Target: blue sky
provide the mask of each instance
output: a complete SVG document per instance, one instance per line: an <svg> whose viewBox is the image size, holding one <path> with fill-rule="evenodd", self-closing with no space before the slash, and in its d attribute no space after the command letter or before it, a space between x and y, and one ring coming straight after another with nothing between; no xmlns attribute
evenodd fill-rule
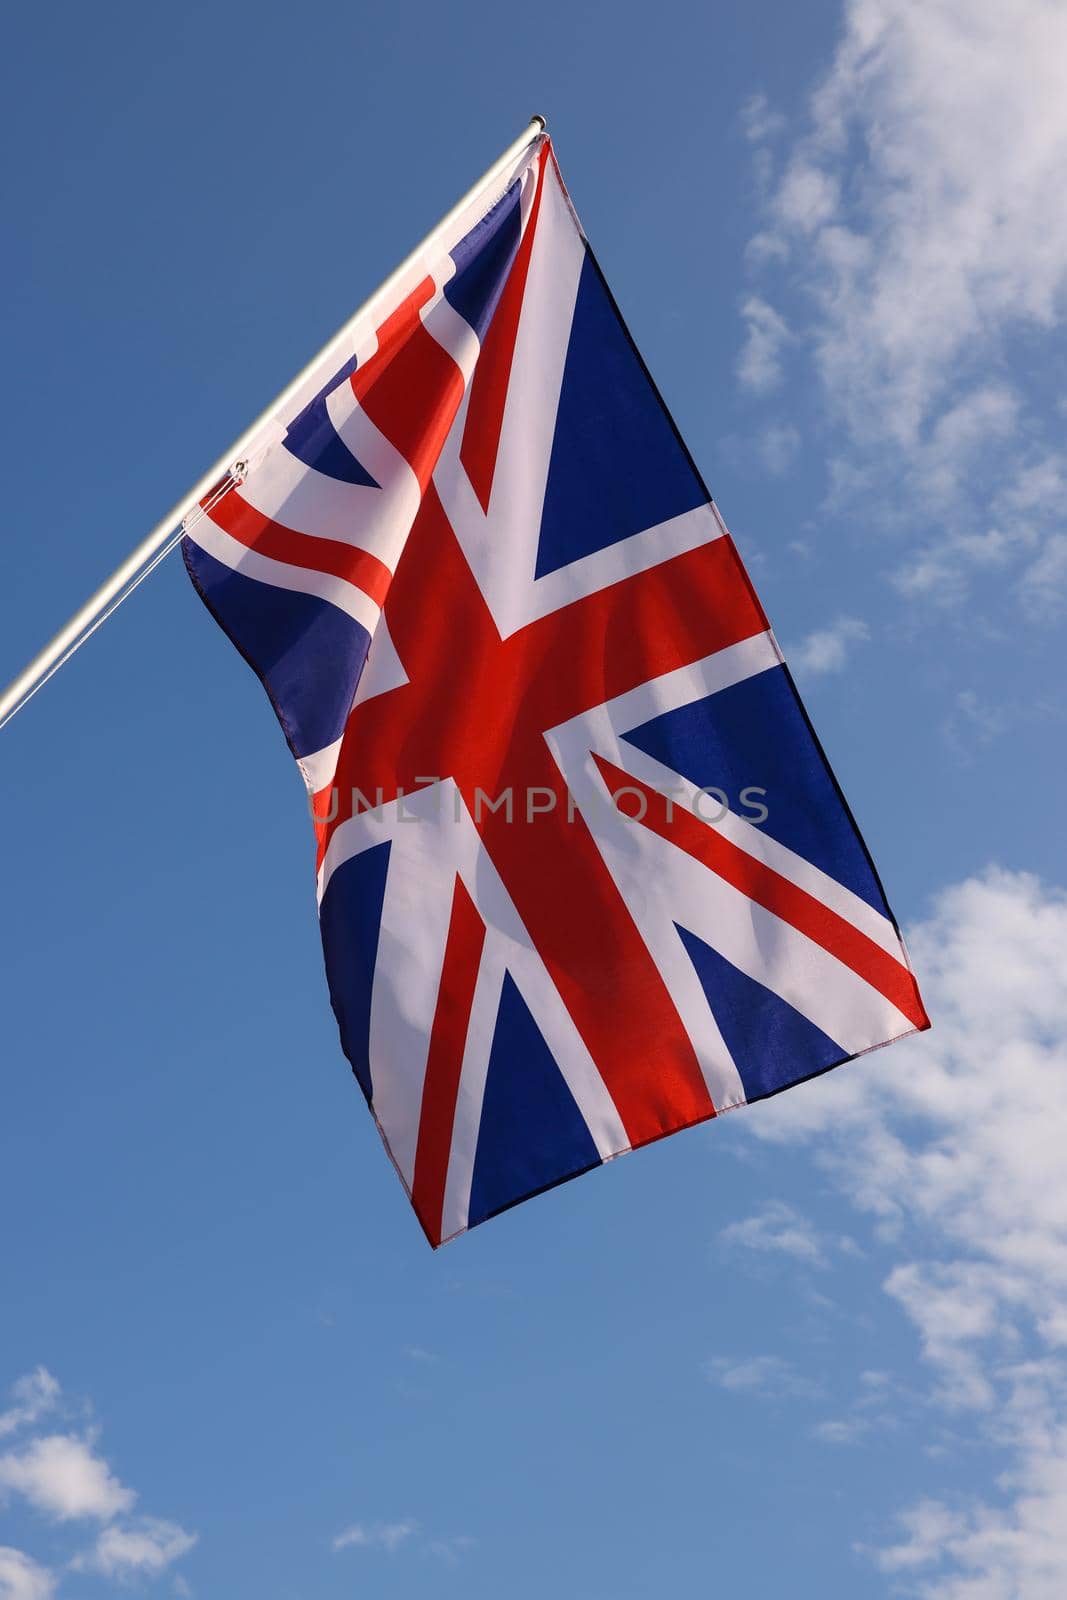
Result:
<svg viewBox="0 0 1067 1600"><path fill-rule="evenodd" d="M125 6L19 14L1 64L8 198L3 212L5 564L0 670L10 676L537 110L546 113L579 212L632 330L737 538L909 936L935 1032L565 1186L432 1256L419 1234L341 1058L320 966L304 794L259 688L170 562L2 735L4 1038L0 1176L4 1231L0 1401L0 1600L137 1592L284 1600L478 1596L921 1595L930 1600L1058 1600L1067 1585L1067 1191L1060 1135L1067 1109L1067 907L1062 838L1067 455L1063 450L1067 20L1051 0L853 0L800 7L757 0L748 6L414 7Z"/></svg>

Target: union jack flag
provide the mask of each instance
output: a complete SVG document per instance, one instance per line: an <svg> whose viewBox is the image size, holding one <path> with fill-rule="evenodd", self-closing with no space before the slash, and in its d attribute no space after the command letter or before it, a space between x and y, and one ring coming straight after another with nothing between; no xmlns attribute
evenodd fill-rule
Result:
<svg viewBox="0 0 1067 1600"><path fill-rule="evenodd" d="M928 1023L904 948L869 855L808 721L758 599L723 523L627 331L577 219L545 136L400 292L391 315L355 340L351 359L301 397L302 409L211 495L187 524L184 559L203 600L264 683L313 799L320 919L330 992L345 1051L428 1239L434 1246L516 1203L636 1147L803 1080Z"/></svg>

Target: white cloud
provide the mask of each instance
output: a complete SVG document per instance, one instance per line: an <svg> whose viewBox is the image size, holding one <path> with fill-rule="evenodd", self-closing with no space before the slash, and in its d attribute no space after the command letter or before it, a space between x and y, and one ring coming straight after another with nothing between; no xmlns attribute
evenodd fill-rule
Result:
<svg viewBox="0 0 1067 1600"><path fill-rule="evenodd" d="M353 1524L336 1536L331 1543L335 1552L348 1548L380 1548L392 1554L417 1531L417 1524L411 1518L389 1523Z"/></svg>
<svg viewBox="0 0 1067 1600"><path fill-rule="evenodd" d="M981 571L1002 567L1015 553L1017 540L1000 528L990 528L984 533L948 533L907 555L889 574L891 584L906 598L921 599L943 606L956 606L967 596L975 578Z"/></svg>
<svg viewBox="0 0 1067 1600"><path fill-rule="evenodd" d="M852 645L869 640L869 628L860 618L841 617L828 627L811 632L788 656L790 666L802 674L823 674L841 670L845 666Z"/></svg>
<svg viewBox="0 0 1067 1600"><path fill-rule="evenodd" d="M944 726L946 740L963 754L972 745L987 745L1008 731L1012 719L1005 707L987 703L974 690L960 690L955 696L953 709Z"/></svg>
<svg viewBox="0 0 1067 1600"><path fill-rule="evenodd" d="M1019 398L1004 381L986 381L968 390L943 409L931 424L929 435L915 451L914 462L923 499L932 510L953 506L980 459L993 443L1009 440L1016 434L1019 418Z"/></svg>
<svg viewBox="0 0 1067 1600"><path fill-rule="evenodd" d="M811 135L793 156L776 200L779 226L802 233L816 256L821 314L817 353L834 392L876 414L881 431L912 440L952 383L955 372L1009 325L1023 320L1044 327L1055 319L1067 279L1067 214L1051 204L1067 157L1067 97L1063 96L1062 64L1067 55L1067 13L1057 0L1019 0L1010 8L989 0L848 0L844 35L829 73L813 99ZM842 202L841 174L855 150L862 151L863 179Z"/></svg>
<svg viewBox="0 0 1067 1600"><path fill-rule="evenodd" d="M797 158L792 162L783 179L777 197L777 207L780 219L787 227L795 229L806 235L814 233L832 219L837 209L839 198L839 185L837 180L820 167L802 158Z"/></svg>
<svg viewBox="0 0 1067 1600"><path fill-rule="evenodd" d="M731 433L723 435L718 442L720 451L733 467L748 477L781 477L790 471L799 454L802 441L800 430L791 422L772 422L745 434Z"/></svg>
<svg viewBox="0 0 1067 1600"><path fill-rule="evenodd" d="M881 1394L887 1391L890 1385L890 1376L888 1372L877 1369L867 1369L860 1373L860 1380L869 1393Z"/></svg>
<svg viewBox="0 0 1067 1600"><path fill-rule="evenodd" d="M775 1355L763 1354L736 1360L724 1357L715 1357L705 1363L704 1372L706 1377L728 1391L750 1395L767 1400L786 1398L815 1398L819 1391L817 1385L799 1373L789 1361Z"/></svg>
<svg viewBox="0 0 1067 1600"><path fill-rule="evenodd" d="M772 424L762 430L757 441L757 448L760 460L767 471L773 476L780 476L787 472L796 458L800 448L801 437L797 428L791 424Z"/></svg>
<svg viewBox="0 0 1067 1600"><path fill-rule="evenodd" d="M1027 874L992 869L942 892L929 918L910 932L911 953L936 1026L931 1033L767 1102L752 1122L766 1139L820 1134L824 1154L861 1205L884 1218L912 1216L1007 1273L1030 1272L1048 1280L1040 1305L1051 1308L1067 1282L1067 1168L1062 1161L1058 1122L1067 1105L1067 896ZM898 1134L903 1126L926 1133L905 1143Z"/></svg>
<svg viewBox="0 0 1067 1600"><path fill-rule="evenodd" d="M197 1537L188 1533L176 1524L156 1518L143 1518L125 1527L113 1524L103 1529L91 1551L76 1558L71 1564L74 1570L98 1572L105 1576L124 1580L137 1576L156 1577L175 1561L189 1552L197 1542Z"/></svg>
<svg viewBox="0 0 1067 1600"><path fill-rule="evenodd" d="M1062 64L1067 58L1067 8L1058 0L845 0L843 34L829 69L810 100L810 122L785 161L749 255L755 267L791 258L811 315L790 314L793 336L811 350L830 410L846 441L831 472L836 494L848 490L888 523L895 513L929 533L898 565L893 581L905 595L958 603L973 580L1012 563L1022 603L1035 620L1061 614L1067 585L1063 466L1049 422L1043 372L1063 363L1067 293L1067 211L1054 203L1067 159L1067 105ZM748 317L755 391L774 387L782 341ZM757 128L771 112L758 105L750 118ZM1039 340L1040 365L1025 342Z"/></svg>
<svg viewBox="0 0 1067 1600"><path fill-rule="evenodd" d="M904 558L889 575L900 593L944 604L957 604L983 574L998 575L1026 562L1016 586L1024 608L1035 621L1052 620L1061 612L1067 580L1067 563L1064 559L1065 536L1056 531L1067 507L1067 464L1057 452L1047 452L1031 457L1022 449L1004 467L1004 482L992 493L985 511L989 524L978 532L966 517L961 526L943 532ZM958 457L950 466L944 454L938 461L928 449L915 471L937 487L947 509L965 474Z"/></svg>
<svg viewBox="0 0 1067 1600"><path fill-rule="evenodd" d="M885 1291L899 1302L915 1324L921 1336L924 1355L941 1373L937 1397L951 1407L985 1409L994 1404L994 1391L983 1370L983 1362L975 1345L999 1332L1005 1301L1015 1300L1023 1286L998 1269L971 1260L932 1264L904 1263L893 1269L885 1283Z"/></svg>
<svg viewBox="0 0 1067 1600"><path fill-rule="evenodd" d="M477 1541L469 1535L454 1535L431 1540L428 1546L430 1553L449 1566L455 1566L466 1551L475 1546Z"/></svg>
<svg viewBox="0 0 1067 1600"><path fill-rule="evenodd" d="M719 1233L719 1242L729 1246L739 1246L746 1250L783 1253L809 1265L825 1266L825 1256L816 1232L810 1223L789 1205L779 1201L771 1201L757 1214L726 1226Z"/></svg>
<svg viewBox="0 0 1067 1600"><path fill-rule="evenodd" d="M73 1435L52 1435L35 1439L21 1450L0 1456L0 1491L19 1493L34 1507L60 1520L88 1517L107 1520L132 1507L136 1496L112 1475L105 1461L94 1453L91 1442Z"/></svg>
<svg viewBox="0 0 1067 1600"><path fill-rule="evenodd" d="M0 1600L49 1600L55 1589L55 1579L52 1573L19 1550L5 1546L0 1546Z"/></svg>
<svg viewBox="0 0 1067 1600"><path fill-rule="evenodd" d="M879 1553L877 1559L885 1572L911 1574L916 1591L931 1600L1062 1600L1067 1579L1065 1544L1067 1524L1067 1433L1062 1430L1029 1456L1007 1486L1017 1491L1009 1510L977 1504L962 1510L928 1499L900 1517L904 1539Z"/></svg>
<svg viewBox="0 0 1067 1600"><path fill-rule="evenodd" d="M740 111L742 130L746 138L753 143L760 143L782 132L785 127L785 118L771 107L767 95L763 92L758 92L749 96Z"/></svg>
<svg viewBox="0 0 1067 1600"><path fill-rule="evenodd" d="M890 1404L891 1381L889 1373L867 1369L860 1374L859 1389L847 1405L846 1414L820 1421L811 1430L812 1436L821 1442L833 1446L847 1446L857 1444L875 1432L884 1433L894 1431L900 1424L899 1406Z"/></svg>
<svg viewBox="0 0 1067 1600"><path fill-rule="evenodd" d="M1029 875L993 870L947 889L910 937L911 952L934 1024L931 1032L769 1101L752 1115L753 1132L774 1140L818 1137L817 1159L896 1242L899 1259L884 1288L914 1324L935 1379L934 1399L956 1411L969 1406L988 1439L1006 1450L1005 1503L924 1501L906 1514L903 1540L881 1553L885 1570L906 1574L932 1600L1056 1600L1067 1591L1067 1181L1062 1138L1067 1119L1067 895Z"/></svg>
<svg viewBox="0 0 1067 1600"><path fill-rule="evenodd" d="M419 1364L429 1365L436 1364L440 1359L436 1352L418 1345L407 1346L405 1353L410 1360Z"/></svg>
<svg viewBox="0 0 1067 1600"><path fill-rule="evenodd" d="M0 1437L4 1437L22 1427L31 1425L56 1405L60 1392L60 1386L55 1378L42 1366L38 1366L34 1371L21 1377L12 1385L11 1394L15 1403L10 1409L0 1414Z"/></svg>
<svg viewBox="0 0 1067 1600"><path fill-rule="evenodd" d="M85 1435L41 1433L0 1455L0 1503L15 1494L56 1523L90 1519L102 1524L92 1548L65 1562L69 1571L94 1572L119 1581L156 1578L193 1547L197 1537L171 1522L148 1516L116 1521L131 1511L137 1496L119 1481L97 1450L95 1431ZM2 1434L30 1428L59 1403L60 1385L47 1369L39 1367L12 1386L14 1406L0 1418ZM57 1584L54 1571L19 1551L0 1546L0 1600L49 1600Z"/></svg>
<svg viewBox="0 0 1067 1600"><path fill-rule="evenodd" d="M746 324L746 340L737 362L738 379L744 387L758 394L766 393L779 386L782 379L781 353L784 346L791 338L790 330L782 316L762 298L752 295L741 308Z"/></svg>
<svg viewBox="0 0 1067 1600"><path fill-rule="evenodd" d="M1060 615L1064 606L1064 596L1067 589L1067 534L1057 533L1049 537L1040 553L1021 575L1019 586L1025 609L1037 620L1046 620Z"/></svg>
<svg viewBox="0 0 1067 1600"><path fill-rule="evenodd" d="M958 1536L963 1525L962 1518L938 1502L926 1499L900 1515L899 1523L906 1536L898 1545L886 1548L877 1553L877 1561L883 1571L894 1572L920 1567L939 1559L950 1540Z"/></svg>
<svg viewBox="0 0 1067 1600"><path fill-rule="evenodd" d="M861 1417L850 1417L838 1419L827 1419L815 1425L812 1430L813 1436L822 1442L833 1445L846 1445L854 1443L868 1431L871 1425L868 1419Z"/></svg>
<svg viewBox="0 0 1067 1600"><path fill-rule="evenodd" d="M428 1553L449 1566L456 1565L464 1553L477 1543L473 1537L464 1534L428 1537L421 1534L418 1523L414 1519L407 1518L391 1522L355 1523L332 1539L332 1549L336 1552L352 1548L383 1551L391 1555L414 1539L422 1553Z"/></svg>

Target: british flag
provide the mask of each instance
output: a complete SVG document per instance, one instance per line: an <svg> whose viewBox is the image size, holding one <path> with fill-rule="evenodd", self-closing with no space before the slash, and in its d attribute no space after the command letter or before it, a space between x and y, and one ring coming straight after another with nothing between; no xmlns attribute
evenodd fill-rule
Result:
<svg viewBox="0 0 1067 1600"><path fill-rule="evenodd" d="M187 526L185 562L206 604L263 681L312 797L318 843L318 898L328 980L344 1049L427 1237L434 1246L512 1205L629 1150L789 1086L928 1023L907 956L872 863L810 725L736 549L629 336L574 212L547 137L542 137L400 291L390 315L355 340L351 360L304 396L301 410L207 499Z"/></svg>

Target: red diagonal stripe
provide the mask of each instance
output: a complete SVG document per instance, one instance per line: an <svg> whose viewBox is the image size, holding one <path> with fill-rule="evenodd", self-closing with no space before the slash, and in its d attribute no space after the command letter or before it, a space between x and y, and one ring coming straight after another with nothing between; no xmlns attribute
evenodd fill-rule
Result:
<svg viewBox="0 0 1067 1600"><path fill-rule="evenodd" d="M514 350L540 206L547 163L546 154L541 152L536 191L526 227L505 286L482 345L472 383L460 454L460 459L484 512L488 510Z"/></svg>
<svg viewBox="0 0 1067 1600"><path fill-rule="evenodd" d="M296 566L324 572L352 583L379 605L383 603L393 576L389 568L372 553L338 541L298 532L268 518L251 505L235 489L224 495L208 513L212 521L240 543L264 556Z"/></svg>
<svg viewBox="0 0 1067 1600"><path fill-rule="evenodd" d="M425 1075L411 1197L417 1215L432 1246L441 1243L443 1206L464 1049L485 936L484 925L462 881L457 876Z"/></svg>
<svg viewBox="0 0 1067 1600"><path fill-rule="evenodd" d="M767 630L768 624L730 538L720 537L609 585L539 619L504 642L509 659L566 663L565 670L529 670L527 715L547 729L584 710L599 705L653 679Z"/></svg>
<svg viewBox="0 0 1067 1600"><path fill-rule="evenodd" d="M385 320L376 331L377 347L373 354L352 374L349 381L356 398L359 402L381 375L411 332L418 325L421 308L433 297L435 290L433 279L427 275Z"/></svg>
<svg viewBox="0 0 1067 1600"><path fill-rule="evenodd" d="M593 757L611 793L626 788L639 790L648 800L645 815L637 820L702 863L742 893L815 942L878 991L918 1028L930 1026L914 979L908 968L832 909L742 849L688 811L676 806L669 817L666 798L654 789L593 753Z"/></svg>
<svg viewBox="0 0 1067 1600"><path fill-rule="evenodd" d="M512 739L499 780L488 779L488 793L499 793L503 782L514 788L513 818L479 805L476 790L484 774L460 774L459 783L488 852L549 975L585 1043L622 1120L633 1149L716 1114L694 1047L666 984L580 812L571 816L565 782L542 736L529 731ZM556 798L554 808L527 817L527 795L547 790Z"/></svg>
<svg viewBox="0 0 1067 1600"><path fill-rule="evenodd" d="M418 772L445 777L460 770L475 771L486 789L508 782L500 777L509 727L537 734L645 682L765 630L767 624L729 539L721 538L623 580L535 621L503 642L432 486L419 512L391 589L386 613L395 646L409 678L408 684L356 707L346 733L336 781L340 791L338 810L320 838L320 861L332 834L351 814L348 796L353 785L392 797L398 786L410 787ZM457 658L458 649L464 664L464 692L457 695L454 679L437 664ZM448 604L425 605L425 594L448 598Z"/></svg>
<svg viewBox="0 0 1067 1600"><path fill-rule="evenodd" d="M360 397L365 414L408 462L424 493L463 396L464 376L453 358L418 321Z"/></svg>

